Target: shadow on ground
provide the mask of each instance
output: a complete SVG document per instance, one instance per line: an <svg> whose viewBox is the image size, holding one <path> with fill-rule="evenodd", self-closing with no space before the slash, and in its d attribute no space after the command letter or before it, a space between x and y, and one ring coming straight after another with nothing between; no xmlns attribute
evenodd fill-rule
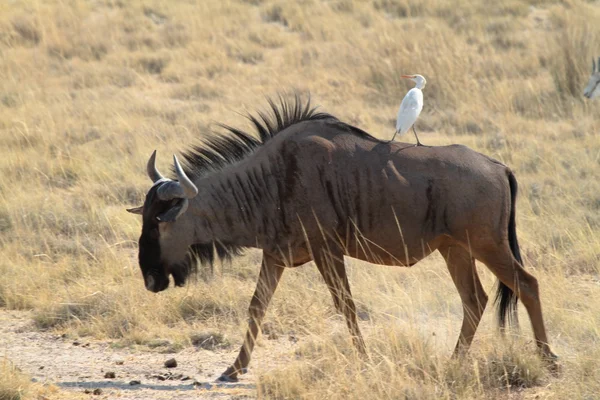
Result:
<svg viewBox="0 0 600 400"><path fill-rule="evenodd" d="M195 382L176 385L170 385L152 384L144 383L132 385L128 382L120 381L88 381L84 382L80 381L67 381L65 382L59 382L55 383L56 386L67 389L94 389L98 388L103 389L138 390L146 389L162 391L175 391L203 389L207 390L216 389L254 389L257 387L253 384L245 383L227 383L207 382L193 381Z"/></svg>

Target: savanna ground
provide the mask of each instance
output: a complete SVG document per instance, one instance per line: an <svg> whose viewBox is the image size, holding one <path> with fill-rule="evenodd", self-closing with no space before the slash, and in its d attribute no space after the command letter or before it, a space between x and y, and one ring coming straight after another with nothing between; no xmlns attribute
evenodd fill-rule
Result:
<svg viewBox="0 0 600 400"><path fill-rule="evenodd" d="M216 122L249 127L241 113L265 106L264 97L292 88L311 92L315 105L386 140L392 134L397 106L410 85L399 78L404 72L426 75L425 107L417 125L425 145L461 143L503 161L514 170L521 186L516 219L526 266L540 281L547 328L555 351L561 356L561 371L553 373L536 357L527 316L521 308L521 329L503 339L496 329L492 307L488 307L468 358L456 361L449 358L461 324L461 303L441 257L433 256L411 269L380 267L348 260L352 286L371 359L359 362L342 321L334 312L330 297L312 265L287 271L267 315L268 333L260 342L250 371L242 380L250 389L241 394L266 398L331 398L482 399L487 398L600 399L600 103L585 102L581 93L590 71L590 58L600 55L600 3L579 1L345 0L287 2L274 0L145 1L105 0L28 1L13 0L0 2L0 297L3 359L0 369L0 399L83 397L83 386L66 384L66 376L104 384L103 396L133 396L127 385L105 384L100 371L116 368L111 358L124 355L144 373L160 370L167 351L177 357L185 372L210 379L232 362L245 330L248 307L259 265L259 255L253 251L229 264L217 265L213 276L204 268L195 283L155 295L145 291L135 256L141 221L124 208L139 205L150 184L144 166L153 149L159 149L159 169L168 170L170 155L218 129ZM90 368L72 342L79 341L102 353ZM62 370L36 368L34 348L46 351L44 360L60 362ZM480 265L483 281L491 294L495 278ZM194 389L185 396L225 396L210 390ZM166 390L145 392L142 398L176 395ZM202 338L212 337L209 347ZM54 339L55 347L43 347Z"/></svg>

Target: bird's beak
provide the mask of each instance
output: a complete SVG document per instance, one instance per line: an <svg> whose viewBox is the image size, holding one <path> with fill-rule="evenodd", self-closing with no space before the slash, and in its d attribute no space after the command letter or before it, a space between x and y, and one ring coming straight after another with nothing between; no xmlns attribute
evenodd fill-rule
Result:
<svg viewBox="0 0 600 400"><path fill-rule="evenodd" d="M412 79L415 78L415 75L403 75L400 77L408 79Z"/></svg>

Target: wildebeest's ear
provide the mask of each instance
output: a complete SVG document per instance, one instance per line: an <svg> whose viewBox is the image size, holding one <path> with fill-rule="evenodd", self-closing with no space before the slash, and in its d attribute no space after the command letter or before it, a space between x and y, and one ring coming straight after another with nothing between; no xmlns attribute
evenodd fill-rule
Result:
<svg viewBox="0 0 600 400"><path fill-rule="evenodd" d="M189 203L187 199L178 199L177 203L170 208L166 211L156 216L157 220L161 222L174 222L187 210Z"/></svg>
<svg viewBox="0 0 600 400"><path fill-rule="evenodd" d="M134 214L142 215L143 213L143 206L138 206L140 207L136 207L127 209L125 210L127 211Z"/></svg>

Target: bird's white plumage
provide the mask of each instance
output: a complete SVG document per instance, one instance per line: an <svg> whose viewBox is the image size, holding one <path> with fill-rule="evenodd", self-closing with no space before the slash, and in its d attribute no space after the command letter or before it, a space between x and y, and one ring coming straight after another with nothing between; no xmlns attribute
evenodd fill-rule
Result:
<svg viewBox="0 0 600 400"><path fill-rule="evenodd" d="M420 88L412 88L406 95L401 103L397 116L396 131L401 135L406 133L416 121L422 110L423 106L423 94Z"/></svg>
<svg viewBox="0 0 600 400"><path fill-rule="evenodd" d="M408 92L401 103L397 116L396 130L392 138L388 143L393 141L398 134L402 135L406 133L412 126L417 142L416 146L423 146L419 140L414 125L423 108L423 95L422 90L426 84L425 77L418 75L402 75L401 78L410 79L416 83L416 86Z"/></svg>

